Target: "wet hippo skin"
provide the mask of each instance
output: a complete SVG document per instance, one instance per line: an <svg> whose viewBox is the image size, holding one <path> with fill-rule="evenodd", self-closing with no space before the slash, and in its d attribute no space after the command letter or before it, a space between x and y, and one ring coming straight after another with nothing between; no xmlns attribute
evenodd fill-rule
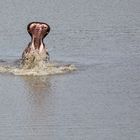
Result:
<svg viewBox="0 0 140 140"><path fill-rule="evenodd" d="M25 49L22 54L22 66L26 66L25 65L29 68L31 68L34 64L35 66L35 62L39 61L41 61L39 60L48 62L49 60L49 55L48 50L43 41L43 39L47 36L50 31L50 27L47 23L39 22L32 22L28 24L27 29L27 30L31 37L31 41Z"/></svg>

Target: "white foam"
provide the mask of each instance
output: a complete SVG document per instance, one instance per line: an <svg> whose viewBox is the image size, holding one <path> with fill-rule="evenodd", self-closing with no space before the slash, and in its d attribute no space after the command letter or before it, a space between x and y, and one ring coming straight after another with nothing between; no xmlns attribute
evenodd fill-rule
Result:
<svg viewBox="0 0 140 140"><path fill-rule="evenodd" d="M40 76L42 75L46 75L61 74L69 72L76 70L76 67L75 66L70 64L68 65L63 65L51 63L48 63L40 62L39 65L38 65L31 69L29 69L22 67L6 66L0 66L0 73L10 73L16 75L40 75Z"/></svg>
<svg viewBox="0 0 140 140"><path fill-rule="evenodd" d="M68 64L70 65L65 65L52 62L47 62L42 60L44 59L41 57L44 57L42 53L41 56L39 53L35 51L36 52L32 51L34 52L27 54L25 58L27 58L20 61L18 61L18 63L13 65L9 65L5 63L4 65L0 65L0 73L11 73L15 75L47 75L58 74L62 74L68 72L70 72L76 70L76 67L74 65Z"/></svg>

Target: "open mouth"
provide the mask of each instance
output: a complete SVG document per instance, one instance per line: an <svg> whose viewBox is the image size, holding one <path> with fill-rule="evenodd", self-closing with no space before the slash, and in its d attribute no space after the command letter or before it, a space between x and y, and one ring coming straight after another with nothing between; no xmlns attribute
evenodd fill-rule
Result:
<svg viewBox="0 0 140 140"><path fill-rule="evenodd" d="M29 23L27 27L27 30L31 37L31 43L30 41L28 45L25 49L22 55L22 61L23 67L25 64L29 64L29 66L33 64L34 64L34 62L42 60L46 62L50 61L49 60L49 55L48 50L43 41L43 40L48 33L49 33L50 29L49 25L45 23L37 22L31 22L33 23Z"/></svg>

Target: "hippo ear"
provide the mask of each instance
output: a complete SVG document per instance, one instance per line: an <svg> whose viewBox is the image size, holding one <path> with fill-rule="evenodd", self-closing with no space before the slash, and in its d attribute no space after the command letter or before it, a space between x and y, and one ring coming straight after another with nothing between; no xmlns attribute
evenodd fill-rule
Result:
<svg viewBox="0 0 140 140"><path fill-rule="evenodd" d="M33 23L29 23L27 26L27 30L30 35L31 35L30 29L30 25Z"/></svg>
<svg viewBox="0 0 140 140"><path fill-rule="evenodd" d="M51 32L50 31L50 26L48 25L47 33Z"/></svg>
<svg viewBox="0 0 140 140"><path fill-rule="evenodd" d="M28 24L27 27L27 28L28 33L30 29L30 25L32 24L32 22Z"/></svg>
<svg viewBox="0 0 140 140"><path fill-rule="evenodd" d="M49 25L45 23L47 26L47 31L45 33L43 38L45 38L48 34L50 31L50 26Z"/></svg>

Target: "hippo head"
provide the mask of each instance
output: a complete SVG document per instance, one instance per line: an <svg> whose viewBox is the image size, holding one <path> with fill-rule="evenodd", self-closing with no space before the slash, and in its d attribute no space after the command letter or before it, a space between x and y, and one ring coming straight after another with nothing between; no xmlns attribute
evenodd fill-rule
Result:
<svg viewBox="0 0 140 140"><path fill-rule="evenodd" d="M50 26L48 24L40 22L32 22L28 24L27 29L27 30L31 37L31 41L32 45L34 48L39 50L42 45L44 45L43 40L44 39L47 34L48 36L48 34L50 31Z"/></svg>
<svg viewBox="0 0 140 140"><path fill-rule="evenodd" d="M28 32L31 36L33 38L43 39L50 31L50 26L48 24L40 22L32 22L28 24L27 29Z"/></svg>

